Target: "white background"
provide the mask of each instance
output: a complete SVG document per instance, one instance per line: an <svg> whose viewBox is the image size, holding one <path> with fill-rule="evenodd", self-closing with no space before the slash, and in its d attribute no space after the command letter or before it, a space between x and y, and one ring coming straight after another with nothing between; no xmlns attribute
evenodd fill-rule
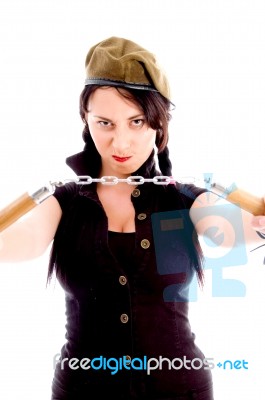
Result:
<svg viewBox="0 0 265 400"><path fill-rule="evenodd" d="M84 80L84 62L87 51L94 44L110 36L123 36L135 41L156 53L171 82L172 99L176 106L171 124L170 150L176 176L190 175L200 177L206 172L212 173L226 185L236 182L240 186L260 196L264 194L265 70L265 4L263 0L159 0L110 1L66 0L0 0L0 169L1 173L0 202L1 208L27 190L36 190L48 181L72 176L71 172L64 164L65 157L81 150L84 146L81 137L82 126L78 112L78 101ZM1 265L0 296L0 397L6 400L24 399L31 400L47 400L50 396L50 385L53 373L53 358L64 342L64 297L59 285L54 282L46 289L48 252L43 257L28 263ZM231 399L245 400L263 398L264 349L264 291L264 248L250 254L247 265L228 268L224 272L224 277L241 280L246 286L246 296L241 298L222 298L213 296L211 288L211 270L206 271L206 286L198 301L191 304L191 324L197 336L197 342L207 356L217 361L244 359L249 362L249 370L213 370L216 400Z"/></svg>

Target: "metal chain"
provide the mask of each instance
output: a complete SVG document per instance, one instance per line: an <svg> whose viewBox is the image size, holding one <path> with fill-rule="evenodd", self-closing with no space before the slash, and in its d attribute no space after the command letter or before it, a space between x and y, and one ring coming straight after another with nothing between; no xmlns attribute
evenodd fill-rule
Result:
<svg viewBox="0 0 265 400"><path fill-rule="evenodd" d="M156 185L164 185L173 184L177 181L173 177L165 176L156 176L152 178L145 178L141 176L130 176L126 178L118 178L115 176L104 176L100 178L92 178L91 176L83 175L75 178L66 179L62 181L50 182L50 185L54 187L59 187L63 186L67 183L73 182L79 185L87 185L93 183L100 183L103 185L115 185L119 183L126 183L129 185L139 185L143 184L147 182L152 183ZM183 182L195 183L195 177L184 177L177 182L185 183Z"/></svg>

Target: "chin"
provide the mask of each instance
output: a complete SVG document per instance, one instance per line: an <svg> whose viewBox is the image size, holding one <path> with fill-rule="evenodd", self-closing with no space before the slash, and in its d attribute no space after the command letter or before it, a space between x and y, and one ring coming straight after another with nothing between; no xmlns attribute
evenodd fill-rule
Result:
<svg viewBox="0 0 265 400"><path fill-rule="evenodd" d="M118 172L120 172L126 174L131 174L139 169L141 165L134 165L136 164L132 165L128 165L122 164L117 166L116 166L115 170Z"/></svg>

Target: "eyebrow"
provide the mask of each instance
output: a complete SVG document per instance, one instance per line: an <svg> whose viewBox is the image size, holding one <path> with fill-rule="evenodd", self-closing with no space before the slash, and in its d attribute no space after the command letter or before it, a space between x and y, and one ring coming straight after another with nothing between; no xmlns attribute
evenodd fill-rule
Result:
<svg viewBox="0 0 265 400"><path fill-rule="evenodd" d="M145 117L144 114L139 114L135 115L131 117L130 117L126 120L132 120L142 117L142 118ZM113 121L105 117L97 115L93 115L94 119L95 118L101 119L105 121L111 122Z"/></svg>

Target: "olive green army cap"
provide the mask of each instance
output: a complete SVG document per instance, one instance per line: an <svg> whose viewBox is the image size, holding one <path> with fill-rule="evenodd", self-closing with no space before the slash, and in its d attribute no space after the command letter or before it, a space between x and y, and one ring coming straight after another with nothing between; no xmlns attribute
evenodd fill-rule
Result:
<svg viewBox="0 0 265 400"><path fill-rule="evenodd" d="M155 55L132 41L118 37L111 37L93 46L88 52L85 63L86 75L85 85L92 85L113 86L153 91L156 91L163 95L165 98L170 99L170 90L168 81L165 74L158 64Z"/></svg>

